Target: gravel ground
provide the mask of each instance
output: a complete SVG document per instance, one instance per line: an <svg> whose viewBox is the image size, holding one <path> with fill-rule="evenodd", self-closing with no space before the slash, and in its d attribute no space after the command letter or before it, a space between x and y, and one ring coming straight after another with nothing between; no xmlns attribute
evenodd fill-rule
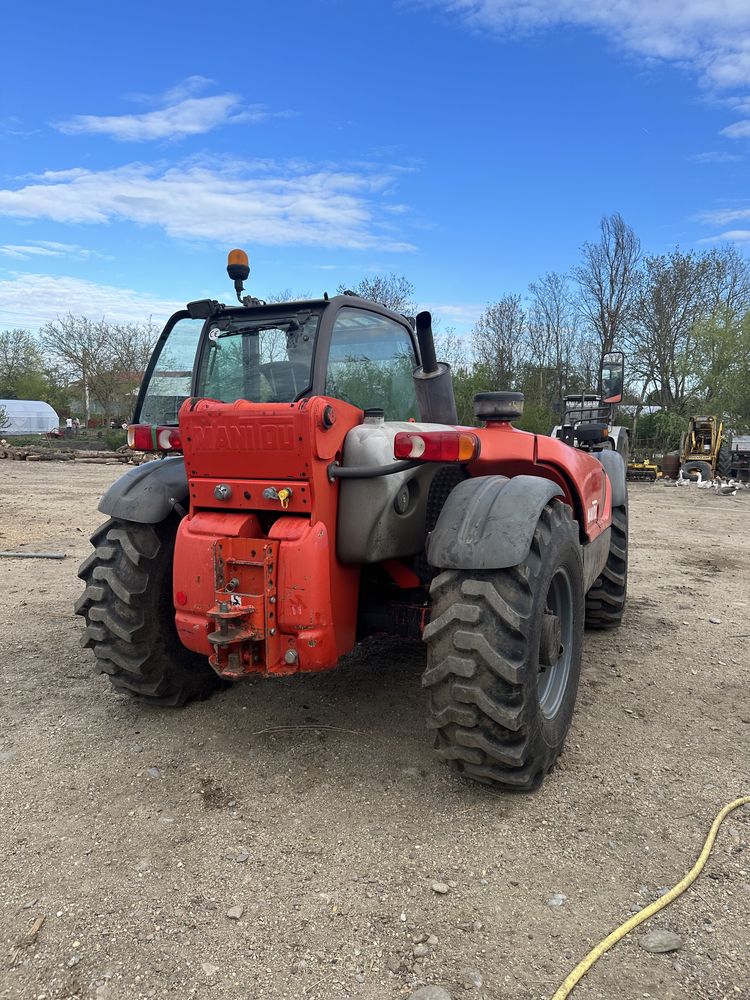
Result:
<svg viewBox="0 0 750 1000"><path fill-rule="evenodd" d="M680 878L693 862L714 814L728 800L749 792L750 493L727 499L703 490L632 484L631 590L625 624L618 633L588 633L577 711L564 755L541 791L533 796L499 795L458 781L433 757L423 719L420 646L388 641L370 642L328 676L240 684L207 701L176 712L148 709L116 694L78 642L83 623L70 610L81 588L75 570L88 551L98 497L121 472L118 468L0 462L0 550L21 546L65 551L65 562L0 560L0 897L0 998L23 1000L178 998L284 998L384 1000L406 996L423 984L442 985L456 999L531 1000L548 997L593 943ZM750 808L728 818L697 887L609 953L574 992L575 1000L750 998ZM652 954L640 947L645 930L676 931L683 945L670 954Z"/></svg>

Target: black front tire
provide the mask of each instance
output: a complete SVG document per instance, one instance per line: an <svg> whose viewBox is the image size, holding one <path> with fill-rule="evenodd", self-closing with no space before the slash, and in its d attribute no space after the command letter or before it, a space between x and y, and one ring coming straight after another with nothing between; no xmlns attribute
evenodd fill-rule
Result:
<svg viewBox="0 0 750 1000"><path fill-rule="evenodd" d="M571 721L579 682L584 616L583 572L577 526L568 507L555 500L544 508L534 533L531 548L524 562L514 568L495 570L446 570L437 576L431 586L433 605L431 621L423 633L427 644L427 666L422 682L428 693L428 726L436 731L436 753L461 775L498 788L530 791L538 787L559 756ZM567 595L562 638L564 645L557 667L540 667L540 645L545 615L560 580ZM566 666L555 682L547 670L557 669L564 658Z"/></svg>
<svg viewBox="0 0 750 1000"><path fill-rule="evenodd" d="M93 650L100 670L108 674L113 686L141 700L160 705L178 707L193 699L202 699L225 684L204 658L182 647L175 627L172 597L172 568L177 519L156 525L145 525L110 519L96 531L91 539L96 551L80 566L78 575L87 586L76 604L75 612L86 619L82 645Z"/></svg>
<svg viewBox="0 0 750 1000"><path fill-rule="evenodd" d="M585 622L587 628L609 629L618 627L622 622L627 593L628 555L628 509L626 504L612 508L612 522L608 558L603 570L586 595L586 613Z"/></svg>

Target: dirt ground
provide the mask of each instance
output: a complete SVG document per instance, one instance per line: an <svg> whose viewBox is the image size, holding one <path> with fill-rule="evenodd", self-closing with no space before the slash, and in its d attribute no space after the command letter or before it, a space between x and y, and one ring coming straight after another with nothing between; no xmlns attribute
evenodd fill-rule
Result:
<svg viewBox="0 0 750 1000"><path fill-rule="evenodd" d="M65 551L61 562L0 560L0 999L22 1000L177 998L343 1000L396 1000L424 984L443 985L454 999L529 1000L549 997L591 945L678 880L692 864L716 811L750 789L750 492L732 498L690 488L632 484L631 588L625 624L618 633L587 633L583 679L567 750L541 791L533 796L498 795L456 780L434 756L423 720L422 649L399 642L374 641L329 675L239 685L179 712L147 709L115 693L79 643L83 623L71 611L81 585L75 574L97 523L96 502L120 468L0 462L0 549L28 548ZM673 954L650 954L641 947L642 927L600 962L574 993L575 1000L750 998L750 808L726 820L704 875L692 890L645 926L677 931L684 945ZM420 935L434 935L427 957L413 957ZM24 937L44 917L33 944Z"/></svg>

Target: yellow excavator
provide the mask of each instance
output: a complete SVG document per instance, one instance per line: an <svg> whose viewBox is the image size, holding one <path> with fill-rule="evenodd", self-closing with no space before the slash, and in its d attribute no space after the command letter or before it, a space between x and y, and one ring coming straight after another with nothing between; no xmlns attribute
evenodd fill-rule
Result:
<svg viewBox="0 0 750 1000"><path fill-rule="evenodd" d="M682 435L680 449L680 467L683 475L693 478L699 471L704 482L718 477L726 478L730 475L731 461L731 441L725 436L722 422L716 416L694 416L689 419L688 429Z"/></svg>

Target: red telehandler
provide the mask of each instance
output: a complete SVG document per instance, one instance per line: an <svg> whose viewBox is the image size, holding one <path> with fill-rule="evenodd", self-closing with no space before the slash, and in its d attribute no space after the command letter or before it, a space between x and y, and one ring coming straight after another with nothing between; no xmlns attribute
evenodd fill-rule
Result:
<svg viewBox="0 0 750 1000"><path fill-rule="evenodd" d="M251 674L282 675L330 670L366 635L384 633L423 639L426 645L427 726L434 731L437 754L460 774L497 787L533 790L555 763L570 725L579 681L584 625L605 629L619 625L625 600L627 567L627 503L625 462L605 441L587 440L584 448L512 427L524 408L521 393L484 391L474 399L479 428L458 426L449 367L436 360L429 313L421 312L415 322L353 294L269 304L242 293L250 269L244 252L232 251L228 270L241 304L229 307L209 299L191 302L167 322L145 374L129 434L130 446L162 456L130 470L109 489L98 508L110 518L93 535L94 552L79 569L86 587L75 608L87 621L83 640L116 687L152 703L177 706Z"/></svg>

